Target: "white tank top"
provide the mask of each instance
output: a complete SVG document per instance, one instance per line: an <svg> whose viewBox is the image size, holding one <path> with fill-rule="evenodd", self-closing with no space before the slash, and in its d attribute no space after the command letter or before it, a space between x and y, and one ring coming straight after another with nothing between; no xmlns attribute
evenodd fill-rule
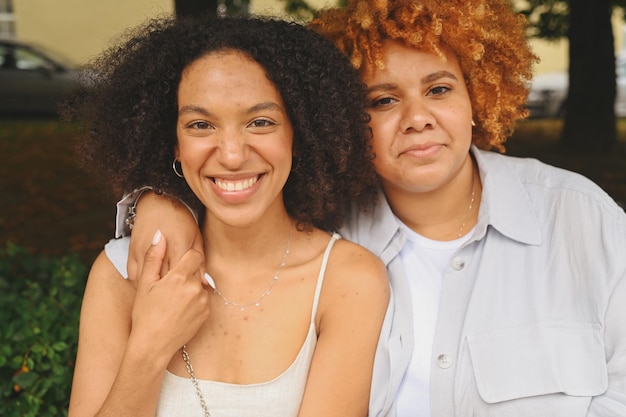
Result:
<svg viewBox="0 0 626 417"><path fill-rule="evenodd" d="M308 334L296 358L289 368L272 380L262 383L242 385L211 381L197 380L201 391L212 417L297 417L303 396L310 366L317 341L315 320L321 289L329 255L334 243L340 236L334 233L327 246L319 273L314 297ZM157 417L202 417L203 413L200 402L190 378L180 377L166 371L158 402ZM127 277L126 268L128 253L128 237L110 241L105 247L105 252L122 276Z"/></svg>

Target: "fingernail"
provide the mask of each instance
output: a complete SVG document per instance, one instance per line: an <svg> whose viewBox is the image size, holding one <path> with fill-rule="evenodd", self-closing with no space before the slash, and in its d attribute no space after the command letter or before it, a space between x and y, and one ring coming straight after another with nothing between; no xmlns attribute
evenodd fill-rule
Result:
<svg viewBox="0 0 626 417"><path fill-rule="evenodd" d="M217 289L216 288L214 281L211 276L207 273L205 271L204 276L205 279L213 289Z"/></svg>
<svg viewBox="0 0 626 417"><path fill-rule="evenodd" d="M162 235L160 230L157 230L154 235L152 241L152 245L156 245L160 242Z"/></svg>

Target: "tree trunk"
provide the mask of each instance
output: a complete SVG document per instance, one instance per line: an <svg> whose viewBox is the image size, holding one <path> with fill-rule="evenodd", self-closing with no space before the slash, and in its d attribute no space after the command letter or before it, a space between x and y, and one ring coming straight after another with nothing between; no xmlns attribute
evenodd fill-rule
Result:
<svg viewBox="0 0 626 417"><path fill-rule="evenodd" d="M193 16L200 16L204 15L213 16L217 16L218 4L218 0L175 0L175 9L176 17L179 18Z"/></svg>
<svg viewBox="0 0 626 417"><path fill-rule="evenodd" d="M609 152L615 144L617 139L615 110L616 82L614 42L611 24L611 11L610 0L570 0L569 53L570 57L569 74L569 88L565 111L564 126L561 141L566 150L579 153L583 152L596 154Z"/></svg>

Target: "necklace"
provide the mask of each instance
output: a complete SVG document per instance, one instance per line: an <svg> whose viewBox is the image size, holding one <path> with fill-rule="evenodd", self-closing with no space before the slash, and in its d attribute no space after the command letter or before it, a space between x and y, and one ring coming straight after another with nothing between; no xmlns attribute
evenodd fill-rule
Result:
<svg viewBox="0 0 626 417"><path fill-rule="evenodd" d="M475 174L473 166L472 168L472 190L471 197L467 212L466 213L458 233L457 238L461 238L463 234L463 231L470 214L472 210L475 199L475 188L476 190L475 183Z"/></svg>
<svg viewBox="0 0 626 417"><path fill-rule="evenodd" d="M207 276L208 281L213 284L214 293L218 295L223 299L226 306L233 306L239 308L241 312L252 305L259 307L262 300L271 293L271 291L275 283L279 278L279 272L286 263L285 261L290 251L290 246L293 232L293 228L290 228L290 231L288 241L280 263L271 281L269 286L256 301L246 304L240 304L226 298L216 287L213 280L210 276ZM182 347L182 356L195 391L198 398L205 417L211 417L210 413L194 372L185 343Z"/></svg>
<svg viewBox="0 0 626 417"><path fill-rule="evenodd" d="M206 277L209 283L213 284L213 292L222 298L226 306L232 306L237 308L242 311L251 306L260 307L262 300L269 295L270 295L274 285L279 278L279 274L282 268L286 265L285 261L290 252L290 246L293 232L293 228L290 228L290 231L288 241L280 263L268 287L261 295L261 296L254 301L246 304L241 304L227 298L216 286L212 278L206 274Z"/></svg>

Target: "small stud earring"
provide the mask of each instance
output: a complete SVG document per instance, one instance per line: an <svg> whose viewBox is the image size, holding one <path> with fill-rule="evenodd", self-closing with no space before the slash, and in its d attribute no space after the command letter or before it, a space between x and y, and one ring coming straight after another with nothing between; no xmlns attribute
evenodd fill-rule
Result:
<svg viewBox="0 0 626 417"><path fill-rule="evenodd" d="M475 127L476 125L473 119L472 118L471 123L472 127Z"/></svg>

